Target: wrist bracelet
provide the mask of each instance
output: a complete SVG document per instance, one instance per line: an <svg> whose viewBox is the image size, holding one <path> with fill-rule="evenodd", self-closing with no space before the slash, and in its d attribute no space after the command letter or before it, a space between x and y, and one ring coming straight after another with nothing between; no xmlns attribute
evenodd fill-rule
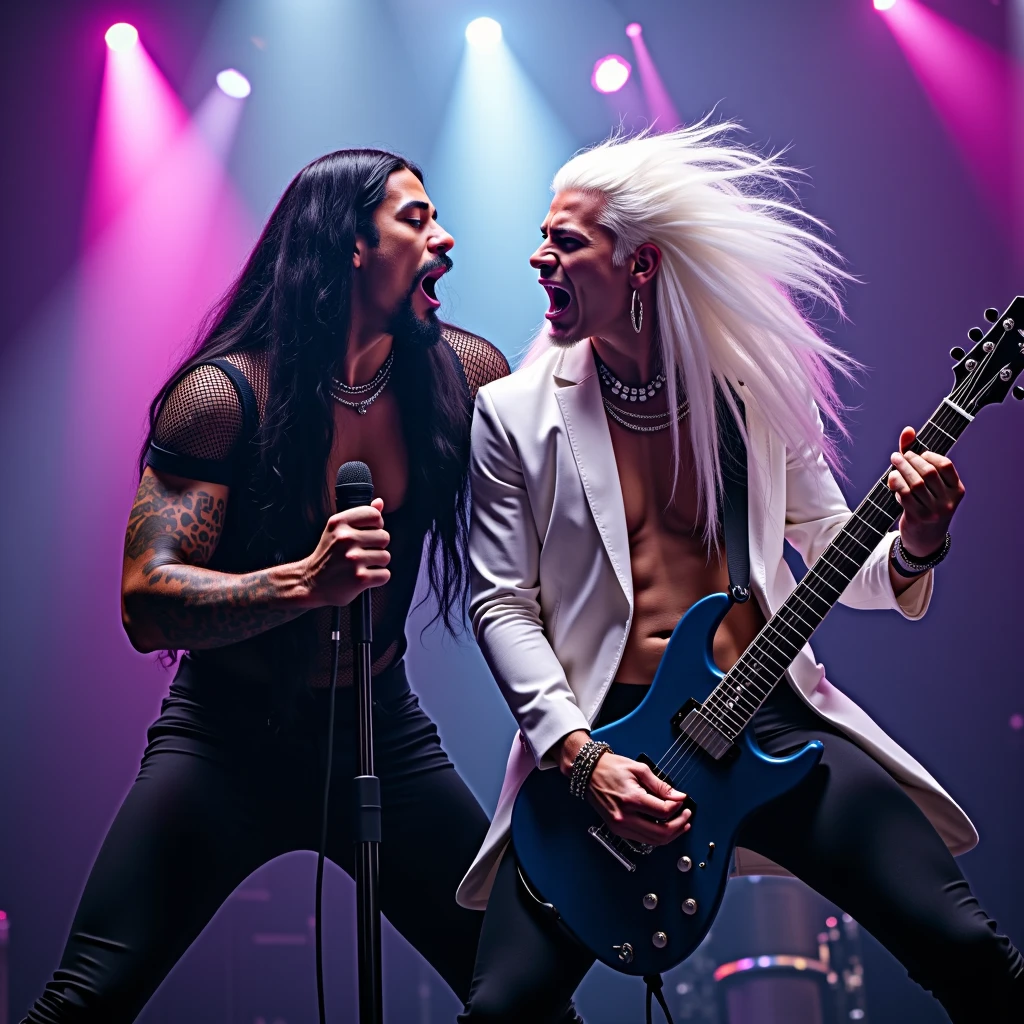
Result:
<svg viewBox="0 0 1024 1024"><path fill-rule="evenodd" d="M569 784L571 794L581 799L585 799L590 780L597 763L602 754L611 749L609 744L589 739L580 749L571 764Z"/></svg>
<svg viewBox="0 0 1024 1024"><path fill-rule="evenodd" d="M952 539L947 531L942 545L936 553L926 559L919 559L909 554L906 550L899 535L895 539L891 551L891 561L896 572L905 578L913 578L921 575L938 565L947 556Z"/></svg>

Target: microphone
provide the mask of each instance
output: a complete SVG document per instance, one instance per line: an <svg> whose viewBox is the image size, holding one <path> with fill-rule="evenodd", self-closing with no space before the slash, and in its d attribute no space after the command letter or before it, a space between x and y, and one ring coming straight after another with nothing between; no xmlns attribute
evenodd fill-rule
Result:
<svg viewBox="0 0 1024 1024"><path fill-rule="evenodd" d="M371 471L365 463L358 461L351 461L343 464L337 471L335 488L336 508L338 512L357 507L369 505L373 498L373 487ZM371 615L370 604L370 589L363 590L351 605L351 630L353 643L369 643L372 639L370 632Z"/></svg>
<svg viewBox="0 0 1024 1024"><path fill-rule="evenodd" d="M365 505L369 505L373 497L373 487L371 471L365 463L358 461L350 461L342 465L337 471L335 488L336 506L337 512Z"/></svg>

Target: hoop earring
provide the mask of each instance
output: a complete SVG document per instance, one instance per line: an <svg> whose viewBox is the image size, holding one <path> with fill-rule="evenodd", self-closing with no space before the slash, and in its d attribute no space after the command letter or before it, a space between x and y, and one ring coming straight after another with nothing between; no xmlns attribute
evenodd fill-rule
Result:
<svg viewBox="0 0 1024 1024"><path fill-rule="evenodd" d="M639 298L638 291L634 289L631 302L631 310L630 312L632 324L635 333L640 333L642 328L643 316L643 307L642 302Z"/></svg>

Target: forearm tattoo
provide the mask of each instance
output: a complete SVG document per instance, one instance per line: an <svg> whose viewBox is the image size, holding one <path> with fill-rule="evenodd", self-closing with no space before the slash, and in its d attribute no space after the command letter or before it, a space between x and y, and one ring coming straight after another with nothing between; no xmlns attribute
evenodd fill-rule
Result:
<svg viewBox="0 0 1024 1024"><path fill-rule="evenodd" d="M214 551L223 528L227 501L202 489L171 491L155 476L147 473L142 479L128 522L125 544L125 559L144 578L147 607L169 648L210 648L242 641L299 616L300 609L273 607L278 594L270 569L239 575L218 572L204 568Z"/></svg>

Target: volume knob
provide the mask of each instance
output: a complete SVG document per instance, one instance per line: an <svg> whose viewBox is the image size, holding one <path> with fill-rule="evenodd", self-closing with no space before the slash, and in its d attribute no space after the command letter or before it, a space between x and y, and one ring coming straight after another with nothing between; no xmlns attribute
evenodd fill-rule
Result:
<svg viewBox="0 0 1024 1024"><path fill-rule="evenodd" d="M691 916L695 914L698 908L697 901L691 897L682 902L682 910L686 915Z"/></svg>
<svg viewBox="0 0 1024 1024"><path fill-rule="evenodd" d="M688 872L692 869L693 863L689 856L684 855L679 858L677 862L677 869L681 872Z"/></svg>
<svg viewBox="0 0 1024 1024"><path fill-rule="evenodd" d="M665 948L668 942L667 934L661 931L657 931L652 937L652 942L655 947L659 949Z"/></svg>

